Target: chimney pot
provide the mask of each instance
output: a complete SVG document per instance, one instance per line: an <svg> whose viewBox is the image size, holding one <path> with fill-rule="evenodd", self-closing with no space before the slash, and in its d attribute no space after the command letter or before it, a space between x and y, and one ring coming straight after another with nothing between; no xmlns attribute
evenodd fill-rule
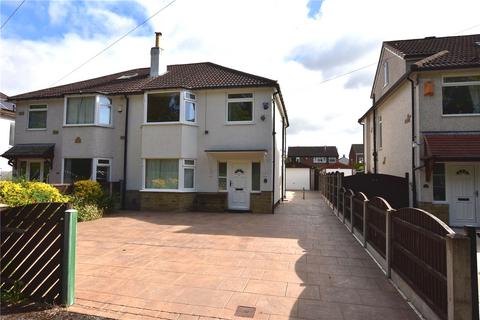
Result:
<svg viewBox="0 0 480 320"><path fill-rule="evenodd" d="M151 48L151 58L150 73L150 77L156 77L166 72L166 67L163 63L161 66L160 56L161 52L160 45L160 38L163 34L160 32L155 32L155 46Z"/></svg>

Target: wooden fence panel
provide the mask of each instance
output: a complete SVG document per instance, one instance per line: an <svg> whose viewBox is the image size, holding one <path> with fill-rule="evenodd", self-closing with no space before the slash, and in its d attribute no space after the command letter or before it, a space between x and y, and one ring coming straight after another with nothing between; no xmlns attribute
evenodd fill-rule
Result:
<svg viewBox="0 0 480 320"><path fill-rule="evenodd" d="M367 230L366 239L367 243L373 246L378 252L382 257L386 258L386 212L393 209L388 202L383 199L379 197L373 197L369 202L366 207L367 207L366 217L367 221Z"/></svg>
<svg viewBox="0 0 480 320"><path fill-rule="evenodd" d="M447 295L447 287L446 236L454 233L447 225L434 216L423 210L414 208L402 208L392 214L392 261L391 268L400 275L414 290L437 314L441 319L446 319L448 306Z"/></svg>
<svg viewBox="0 0 480 320"><path fill-rule="evenodd" d="M359 231L363 234L363 225L364 203L367 199L368 200L365 194L361 192L359 192L354 196L353 201L352 215L354 216L353 223L353 228L357 229Z"/></svg>
<svg viewBox="0 0 480 320"><path fill-rule="evenodd" d="M10 208L1 212L1 253L0 261L1 275L0 286L7 290L13 287L16 282L20 284L22 294L33 300L57 304L61 303L63 262L62 264L64 239L63 234L65 226L64 219L64 213L67 209L67 203L40 203L19 207Z"/></svg>
<svg viewBox="0 0 480 320"><path fill-rule="evenodd" d="M356 192L362 192L369 198L380 197L386 200L394 208L409 207L409 185L408 178L382 174L364 174L360 175L356 175L348 176L343 179L343 187L354 190Z"/></svg>
<svg viewBox="0 0 480 320"><path fill-rule="evenodd" d="M344 213L345 214L344 219L350 222L351 220L351 199L354 195L354 192L350 189L346 191L346 192L344 195L344 203L345 208Z"/></svg>

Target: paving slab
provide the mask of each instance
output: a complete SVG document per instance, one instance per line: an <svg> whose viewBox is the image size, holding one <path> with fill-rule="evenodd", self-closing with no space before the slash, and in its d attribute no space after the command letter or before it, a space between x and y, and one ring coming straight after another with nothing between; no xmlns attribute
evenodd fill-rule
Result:
<svg viewBox="0 0 480 320"><path fill-rule="evenodd" d="M94 315L106 315L115 319L289 319L415 319L416 315L386 279L370 257L327 207L318 192L307 192L305 201L300 193L288 192L286 201L278 206L275 214L205 213L200 212L178 213L140 212L119 212L96 221L80 223L78 227L78 247L76 285L76 303L71 310ZM255 308L254 318L237 317L238 307Z"/></svg>

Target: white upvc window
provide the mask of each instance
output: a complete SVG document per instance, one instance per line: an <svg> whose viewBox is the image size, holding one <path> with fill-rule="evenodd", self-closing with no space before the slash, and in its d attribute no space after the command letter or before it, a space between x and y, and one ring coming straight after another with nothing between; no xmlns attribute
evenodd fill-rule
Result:
<svg viewBox="0 0 480 320"><path fill-rule="evenodd" d="M442 111L443 115L453 116L455 115L459 116L472 115L480 115L480 74L474 75L450 76L443 77L442 96Z"/></svg>
<svg viewBox="0 0 480 320"><path fill-rule="evenodd" d="M92 180L97 181L101 183L106 183L111 181L111 172L112 160L108 158L63 158L63 168L62 183L72 183L79 180Z"/></svg>
<svg viewBox="0 0 480 320"><path fill-rule="evenodd" d="M384 83L384 87L388 85L389 83L389 66L388 61L384 61L383 68Z"/></svg>
<svg viewBox="0 0 480 320"><path fill-rule="evenodd" d="M328 160L329 163L335 163L337 160L337 158L335 157L329 157Z"/></svg>
<svg viewBox="0 0 480 320"><path fill-rule="evenodd" d="M227 191L227 162L218 162L218 190L221 191Z"/></svg>
<svg viewBox="0 0 480 320"><path fill-rule="evenodd" d="M196 96L194 93L187 91L155 91L151 92L145 93L145 111L144 124L167 124L178 123L195 124L197 121L197 109Z"/></svg>
<svg viewBox="0 0 480 320"><path fill-rule="evenodd" d="M227 95L227 103L226 118L226 122L230 124L252 124L254 121L254 98L253 93L231 93Z"/></svg>
<svg viewBox="0 0 480 320"><path fill-rule="evenodd" d="M18 162L15 176L18 178L27 180L28 181L36 181L47 182L50 170L50 163L44 159L20 159Z"/></svg>
<svg viewBox="0 0 480 320"><path fill-rule="evenodd" d="M30 130L45 130L47 127L47 112L48 106L44 104L39 104L35 105L31 105L29 106L28 117L28 124L27 128Z"/></svg>
<svg viewBox="0 0 480 320"><path fill-rule="evenodd" d="M143 173L143 191L160 191L164 192L181 191L195 191L195 160L191 159L169 159L151 158L149 159L144 159Z"/></svg>
<svg viewBox="0 0 480 320"><path fill-rule="evenodd" d="M313 159L313 163L327 163L327 158L325 157L314 157Z"/></svg>
<svg viewBox="0 0 480 320"><path fill-rule="evenodd" d="M82 95L80 96L69 96L65 98L64 126L89 126L93 125L100 126L112 126L112 100L106 96L100 95Z"/></svg>

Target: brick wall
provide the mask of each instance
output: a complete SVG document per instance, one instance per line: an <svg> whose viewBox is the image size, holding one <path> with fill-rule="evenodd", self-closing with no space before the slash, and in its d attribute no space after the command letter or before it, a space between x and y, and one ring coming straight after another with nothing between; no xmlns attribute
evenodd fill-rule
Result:
<svg viewBox="0 0 480 320"><path fill-rule="evenodd" d="M263 192L259 193L252 193L251 196L250 201L251 211L254 213L272 213L272 192Z"/></svg>
<svg viewBox="0 0 480 320"><path fill-rule="evenodd" d="M209 212L222 212L226 210L228 205L228 195L226 192L220 193L197 193L194 203L194 208L196 211Z"/></svg>
<svg viewBox="0 0 480 320"><path fill-rule="evenodd" d="M434 215L447 224L449 223L449 205L447 204L435 204L427 202L419 202L418 205L419 208L424 210Z"/></svg>
<svg viewBox="0 0 480 320"><path fill-rule="evenodd" d="M126 209L131 210L140 210L140 192L137 190L126 190L125 197L125 205Z"/></svg>
<svg viewBox="0 0 480 320"><path fill-rule="evenodd" d="M165 192L140 192L140 210L145 211L176 211L180 212L191 211L194 209L194 200L197 193Z"/></svg>

